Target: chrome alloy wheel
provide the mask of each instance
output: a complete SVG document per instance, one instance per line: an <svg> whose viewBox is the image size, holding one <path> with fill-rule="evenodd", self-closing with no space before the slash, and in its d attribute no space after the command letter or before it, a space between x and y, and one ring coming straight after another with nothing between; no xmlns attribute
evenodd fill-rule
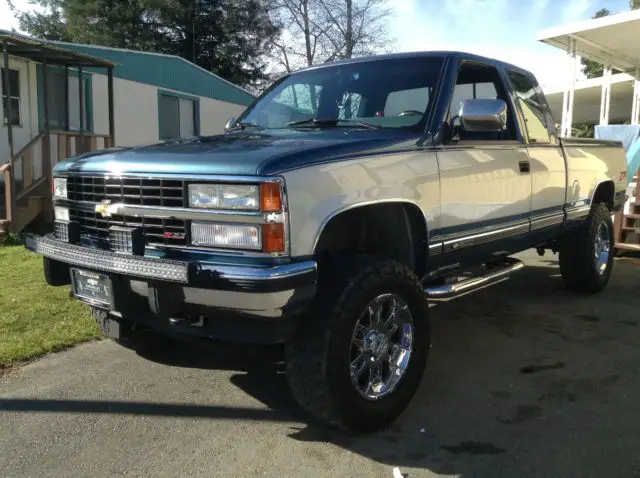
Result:
<svg viewBox="0 0 640 478"><path fill-rule="evenodd" d="M405 374L412 354L414 329L412 314L406 302L396 294L386 293L374 298L366 307L356 323L352 336L350 351L350 366L351 380L361 396L369 400L377 400L391 393L397 386Z"/></svg>
<svg viewBox="0 0 640 478"><path fill-rule="evenodd" d="M609 226L606 222L601 222L598 229L594 242L594 258L596 270L601 276L605 274L609 263L609 258L611 246L611 234Z"/></svg>

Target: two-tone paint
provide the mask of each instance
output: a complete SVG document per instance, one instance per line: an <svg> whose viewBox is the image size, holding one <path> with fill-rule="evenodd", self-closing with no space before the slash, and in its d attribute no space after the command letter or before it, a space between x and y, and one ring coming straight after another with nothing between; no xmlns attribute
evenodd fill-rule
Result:
<svg viewBox="0 0 640 478"><path fill-rule="evenodd" d="M619 143L598 141L558 140L554 125L550 125L549 143L541 144L529 138L523 113L511 93L509 106L515 114L515 140L446 142L443 125L448 121L451 98L459 67L465 62L474 62L496 67L507 91L511 90L506 70L530 74L514 66L490 59L457 52L432 52L392 55L398 57L422 58L437 55L444 57L440 80L434 93L436 100L426 120L424 131L416 132L389 130L327 129L318 128L231 132L224 135L180 141L77 158L57 165L54 174L141 174L167 176L237 177L274 176L282 178L288 199L289 254L294 260L313 257L322 233L331 220L346 211L383 203L406 204L420 211L428 237L428 256L438 268L514 253L555 238L562 229L586 217L594 200L605 201L614 208L621 206L626 185L626 159ZM332 68L334 63L312 68ZM351 62L376 60L356 59Z"/></svg>

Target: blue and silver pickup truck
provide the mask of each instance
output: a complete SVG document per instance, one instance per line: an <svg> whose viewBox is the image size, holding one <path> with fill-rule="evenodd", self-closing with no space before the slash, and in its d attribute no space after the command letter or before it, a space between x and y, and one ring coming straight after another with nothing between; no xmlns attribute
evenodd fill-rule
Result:
<svg viewBox="0 0 640 478"><path fill-rule="evenodd" d="M500 281L524 266L511 255L530 248L559 252L560 271L568 288L579 293L595 293L605 288L613 269L612 214L624 203L627 180L625 153L620 143L559 138L543 93L532 73L499 61L458 52L427 52L354 59L315 66L281 77L218 136L174 140L145 147L125 148L76 157L57 164L54 171L54 229L49 235L28 235L25 247L44 256L44 276L52 286L72 285L74 297L91 305L95 317L107 334L120 339L132 329L149 327L168 334L247 342L280 343L286 346L287 375L293 395L312 418L343 428L372 431L388 425L408 406L422 377L430 345L428 301L447 300Z"/></svg>

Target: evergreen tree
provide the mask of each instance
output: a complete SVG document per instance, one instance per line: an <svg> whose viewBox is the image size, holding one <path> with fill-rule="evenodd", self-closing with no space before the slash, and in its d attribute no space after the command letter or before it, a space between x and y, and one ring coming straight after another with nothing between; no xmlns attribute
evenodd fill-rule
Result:
<svg viewBox="0 0 640 478"><path fill-rule="evenodd" d="M19 12L14 9L21 29L36 37L52 40L59 40L178 55L234 83L247 87L257 87L267 79L265 71L266 60L272 47L272 40L279 34L279 30L271 20L267 4L258 0L35 0L46 13Z"/></svg>

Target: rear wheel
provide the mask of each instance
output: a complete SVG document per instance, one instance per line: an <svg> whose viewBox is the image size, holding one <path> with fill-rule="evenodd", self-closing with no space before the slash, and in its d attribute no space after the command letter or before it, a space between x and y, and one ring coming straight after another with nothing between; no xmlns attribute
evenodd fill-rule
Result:
<svg viewBox="0 0 640 478"><path fill-rule="evenodd" d="M340 428L348 428L360 431L373 431L387 426L405 410L419 385L426 362L429 348L428 306L420 282L410 269L400 263L382 258L349 257L327 270L321 270L317 300L314 308L296 339L287 348L287 376L294 396L303 409L313 418Z"/></svg>
<svg viewBox="0 0 640 478"><path fill-rule="evenodd" d="M614 260L613 237L613 224L609 210L604 204L595 204L592 209L589 216L584 224L564 237L560 242L559 253L560 270L565 283L569 289L580 292L589 293L596 293L604 289L610 278L613 268Z"/></svg>

